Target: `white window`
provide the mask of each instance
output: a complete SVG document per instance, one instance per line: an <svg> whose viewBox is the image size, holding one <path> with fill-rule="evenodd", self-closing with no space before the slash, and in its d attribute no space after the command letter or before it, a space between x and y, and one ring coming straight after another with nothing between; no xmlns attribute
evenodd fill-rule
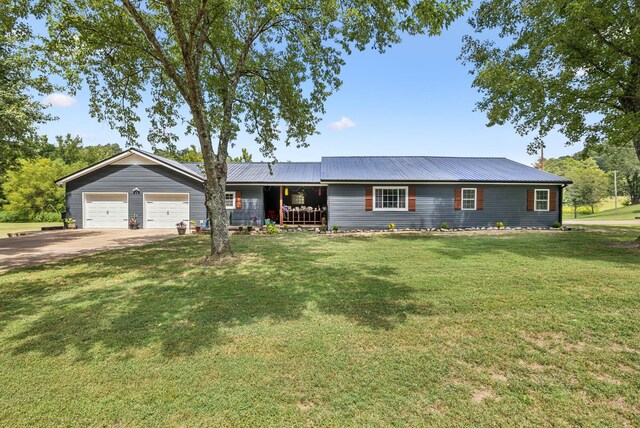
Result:
<svg viewBox="0 0 640 428"><path fill-rule="evenodd" d="M373 187L374 199L374 204L373 209L376 210L403 211L408 211L408 187L386 187Z"/></svg>
<svg viewBox="0 0 640 428"><path fill-rule="evenodd" d="M225 192L225 207L228 209L235 209L236 192Z"/></svg>
<svg viewBox="0 0 640 428"><path fill-rule="evenodd" d="M545 189L535 189L535 202L534 206L536 211L549 211L549 190Z"/></svg>
<svg viewBox="0 0 640 428"><path fill-rule="evenodd" d="M462 210L476 210L477 193L476 188L462 188Z"/></svg>
<svg viewBox="0 0 640 428"><path fill-rule="evenodd" d="M304 193L300 192L298 193L296 193L292 194L291 200L291 204L294 205L304 205L305 203L305 197Z"/></svg>

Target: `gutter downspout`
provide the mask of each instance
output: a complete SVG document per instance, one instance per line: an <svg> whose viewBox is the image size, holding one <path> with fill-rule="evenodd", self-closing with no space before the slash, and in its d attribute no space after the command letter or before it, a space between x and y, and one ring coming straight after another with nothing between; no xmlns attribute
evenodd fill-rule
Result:
<svg viewBox="0 0 640 428"><path fill-rule="evenodd" d="M563 224L563 191L568 185L569 184L564 184L560 187L559 196L559 221L562 226Z"/></svg>

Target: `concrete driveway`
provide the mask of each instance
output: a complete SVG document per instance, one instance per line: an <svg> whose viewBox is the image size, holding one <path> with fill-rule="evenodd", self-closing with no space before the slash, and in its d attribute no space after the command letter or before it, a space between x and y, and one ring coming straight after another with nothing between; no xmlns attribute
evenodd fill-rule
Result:
<svg viewBox="0 0 640 428"><path fill-rule="evenodd" d="M176 229L158 230L66 230L34 233L34 234L10 238L0 239L0 272L15 268L40 264L116 248L120 248L140 245L177 236Z"/></svg>

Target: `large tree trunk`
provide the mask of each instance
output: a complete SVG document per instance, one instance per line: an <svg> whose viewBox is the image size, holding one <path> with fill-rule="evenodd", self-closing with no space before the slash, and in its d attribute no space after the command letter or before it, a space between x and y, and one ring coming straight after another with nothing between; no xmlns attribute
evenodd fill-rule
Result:
<svg viewBox="0 0 640 428"><path fill-rule="evenodd" d="M232 255L231 247L228 232L228 225L229 225L225 203L226 175L226 163L216 163L215 171L225 171L217 176L213 176L207 175L207 179L205 185L205 202L210 222L211 244L211 249L210 258L217 259L227 256Z"/></svg>
<svg viewBox="0 0 640 428"><path fill-rule="evenodd" d="M205 203L210 224L211 248L209 259L218 259L232 255L228 229L229 225L225 203L225 197L227 173L226 159L227 155L227 147L219 148L224 144L219 144L218 154L214 154L212 144L211 135L203 113L203 109L196 106L192 111L203 156L206 177L205 186Z"/></svg>
<svg viewBox="0 0 640 428"><path fill-rule="evenodd" d="M636 140L633 143L636 153L638 160L640 160L640 139ZM640 243L640 235L636 240L637 243ZM636 175L636 185L637 183L637 173ZM632 197L632 201L633 203L633 199Z"/></svg>

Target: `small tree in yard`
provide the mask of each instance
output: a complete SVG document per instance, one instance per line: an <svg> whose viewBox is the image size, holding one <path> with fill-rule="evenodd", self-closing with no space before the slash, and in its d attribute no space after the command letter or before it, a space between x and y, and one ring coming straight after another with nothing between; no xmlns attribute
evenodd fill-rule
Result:
<svg viewBox="0 0 640 428"><path fill-rule="evenodd" d="M573 184L569 185L565 193L567 201L570 203L574 210L574 218L577 218L577 208L581 206L590 206L593 214L595 211L595 205L606 195L608 186L608 178L605 172L600 169L591 158L578 163L568 170L566 176L572 180Z"/></svg>
<svg viewBox="0 0 640 428"><path fill-rule="evenodd" d="M217 258L231 253L227 230L228 222L224 203L228 150L242 125L255 136L263 155L272 156L281 128L286 134L284 143L305 146L307 137L315 132L326 98L340 86L339 73L351 48L363 49L371 44L380 51L400 41L399 33L436 35L470 6L470 0L390 0L373 2L362 0L163 0L81 1L53 0L48 11L49 38L45 45L59 72L77 89L83 76L92 93L90 110L99 120L106 120L134 145L138 136L134 124L139 120L137 109L147 92L151 101L145 109L152 119L151 144L174 143L178 137L171 131L178 123L187 123L187 131L198 135L206 176L205 195L212 231L211 255Z"/></svg>

